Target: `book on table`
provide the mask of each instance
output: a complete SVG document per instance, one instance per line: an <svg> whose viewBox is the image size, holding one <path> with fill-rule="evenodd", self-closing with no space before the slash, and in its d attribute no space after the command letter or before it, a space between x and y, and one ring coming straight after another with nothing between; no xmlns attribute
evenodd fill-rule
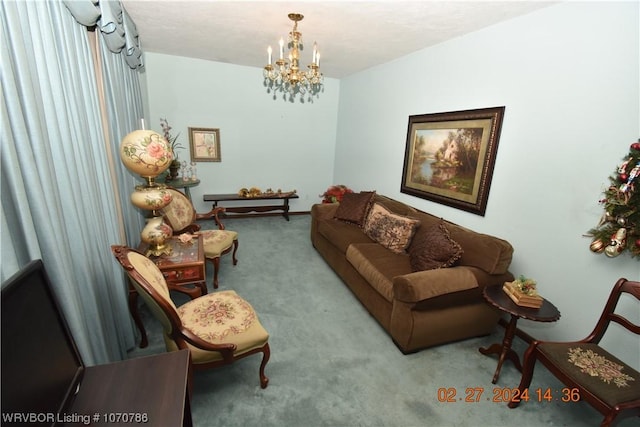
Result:
<svg viewBox="0 0 640 427"><path fill-rule="evenodd" d="M511 282L506 282L503 286L504 291L511 299L514 303L520 306L531 308L540 308L544 300L541 296L537 295L530 295L524 293L519 289Z"/></svg>

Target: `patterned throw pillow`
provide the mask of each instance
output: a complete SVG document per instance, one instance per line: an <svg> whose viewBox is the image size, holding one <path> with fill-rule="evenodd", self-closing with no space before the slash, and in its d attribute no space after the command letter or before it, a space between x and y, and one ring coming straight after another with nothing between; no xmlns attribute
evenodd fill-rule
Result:
<svg viewBox="0 0 640 427"><path fill-rule="evenodd" d="M376 193L374 191L370 192L350 193L345 194L336 211L334 218L343 221L355 224L361 227L368 213Z"/></svg>
<svg viewBox="0 0 640 427"><path fill-rule="evenodd" d="M413 272L450 267L463 255L463 250L459 244L451 238L449 233L443 221L425 230L418 233L413 240L408 250L411 265Z"/></svg>
<svg viewBox="0 0 640 427"><path fill-rule="evenodd" d="M371 209L364 225L364 232L373 240L395 253L404 253L416 231L420 224L420 220L395 214L389 211L380 204L375 203Z"/></svg>

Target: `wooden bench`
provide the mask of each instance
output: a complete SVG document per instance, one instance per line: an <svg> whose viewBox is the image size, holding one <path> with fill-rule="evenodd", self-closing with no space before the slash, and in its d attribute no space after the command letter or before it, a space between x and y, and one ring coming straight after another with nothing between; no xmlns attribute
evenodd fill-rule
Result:
<svg viewBox="0 0 640 427"><path fill-rule="evenodd" d="M223 206L226 210L225 214L232 213L247 214L245 213L256 212L260 215L260 213L281 210L285 219L289 222L289 200L299 198L298 194L291 192L281 193L265 194L258 196L245 197L241 196L236 193L232 194L205 194L202 199L206 202L213 202L213 208L217 207L219 202L248 202L268 200L277 200L283 202L279 204L263 205L256 204L250 205L245 204L238 206Z"/></svg>

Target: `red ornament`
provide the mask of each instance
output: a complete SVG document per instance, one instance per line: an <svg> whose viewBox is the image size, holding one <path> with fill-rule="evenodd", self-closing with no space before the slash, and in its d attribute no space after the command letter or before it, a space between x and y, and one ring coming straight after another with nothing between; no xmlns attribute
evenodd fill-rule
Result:
<svg viewBox="0 0 640 427"><path fill-rule="evenodd" d="M631 149L638 150L640 150L640 142L637 142L630 145Z"/></svg>
<svg viewBox="0 0 640 427"><path fill-rule="evenodd" d="M640 238L638 238L635 242L636 247L640 248Z"/></svg>
<svg viewBox="0 0 640 427"><path fill-rule="evenodd" d="M619 179L623 182L626 182L628 179L628 174L624 173L622 173L619 175Z"/></svg>

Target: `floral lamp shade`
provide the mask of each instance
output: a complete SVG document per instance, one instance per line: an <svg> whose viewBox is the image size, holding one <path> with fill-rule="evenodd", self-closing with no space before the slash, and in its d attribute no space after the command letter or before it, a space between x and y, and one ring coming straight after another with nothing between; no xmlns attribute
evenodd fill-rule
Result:
<svg viewBox="0 0 640 427"><path fill-rule="evenodd" d="M137 174L147 179L156 177L168 169L173 159L173 154L167 141L162 135L150 130L137 130L130 133L123 138L120 147L120 158L126 168L133 173Z"/></svg>

